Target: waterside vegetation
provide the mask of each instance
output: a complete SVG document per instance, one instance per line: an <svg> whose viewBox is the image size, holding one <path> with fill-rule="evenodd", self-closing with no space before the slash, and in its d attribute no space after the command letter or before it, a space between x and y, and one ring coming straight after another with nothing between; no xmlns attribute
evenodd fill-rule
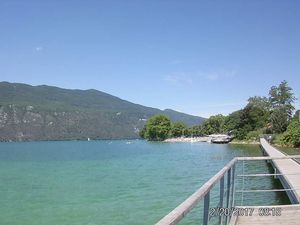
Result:
<svg viewBox="0 0 300 225"><path fill-rule="evenodd" d="M295 109L293 105L296 99L292 89L288 84L288 82L284 80L277 86L273 86L270 88L268 96L258 96L250 97L247 104L244 108L234 112L226 116L220 114L212 116L205 121L200 125L189 127L181 122L172 123L168 117L163 115L157 115L148 120L146 124L140 133L141 137L151 141L161 141L167 138L186 137L196 137L219 133L228 133L234 136L237 142L256 142L260 136L267 134L273 137L272 141L277 144L294 147L300 147L300 133L299 110L294 113Z"/></svg>

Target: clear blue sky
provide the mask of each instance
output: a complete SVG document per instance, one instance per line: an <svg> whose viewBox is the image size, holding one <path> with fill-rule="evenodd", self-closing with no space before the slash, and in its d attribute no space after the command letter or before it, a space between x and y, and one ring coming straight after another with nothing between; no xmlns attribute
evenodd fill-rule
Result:
<svg viewBox="0 0 300 225"><path fill-rule="evenodd" d="M286 78L298 98L300 94L300 1L296 0L207 1L177 0L119 0L95 1L55 0L0 0L0 81L19 82L35 85L45 84L74 89L93 89L101 90L133 102L162 109L169 108L196 115L205 116L220 113L226 114L242 107L246 104L248 97L256 95L267 95L269 88L273 85L277 85Z"/></svg>

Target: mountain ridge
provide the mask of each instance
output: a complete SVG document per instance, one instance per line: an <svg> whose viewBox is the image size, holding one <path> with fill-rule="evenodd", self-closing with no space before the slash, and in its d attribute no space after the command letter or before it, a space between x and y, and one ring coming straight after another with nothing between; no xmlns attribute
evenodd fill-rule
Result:
<svg viewBox="0 0 300 225"><path fill-rule="evenodd" d="M34 86L21 83L12 83L6 82L0 82L0 140L4 141L11 140L58 140L81 139L91 138L92 139L109 139L132 138L138 138L138 133L145 123L148 118L156 114L164 114L170 117L172 121L182 121L186 123L190 126L202 123L205 119L201 117L194 116L168 109L162 110L130 102L104 92L93 89L84 90L76 89L68 89L45 85Z"/></svg>

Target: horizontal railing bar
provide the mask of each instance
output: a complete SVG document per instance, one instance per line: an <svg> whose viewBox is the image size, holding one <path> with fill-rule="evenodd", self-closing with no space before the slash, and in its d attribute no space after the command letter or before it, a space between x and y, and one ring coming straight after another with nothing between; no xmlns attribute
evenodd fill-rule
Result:
<svg viewBox="0 0 300 225"><path fill-rule="evenodd" d="M237 160L238 159L234 158L224 167L215 175L193 194L177 207L167 215L160 220L156 225L174 225L179 223L181 219L183 219L187 213L189 213L196 205L200 200L204 198L204 197L225 174L236 162Z"/></svg>
<svg viewBox="0 0 300 225"><path fill-rule="evenodd" d="M251 174L237 175L237 177L253 177L268 176L279 176L292 175L296 175L300 174L300 173L287 173L285 174Z"/></svg>
<svg viewBox="0 0 300 225"><path fill-rule="evenodd" d="M224 167L216 174L210 179L200 188L183 202L167 215L160 220L156 225L175 225L179 223L185 216L187 214L196 206L199 201L203 199L210 190L214 187L217 182L219 182L222 177L224 177L226 172L230 169L239 161L244 161L267 160L276 160L293 159L300 158L300 155L292 155L294 156L274 157L265 156L263 157L236 157L233 159ZM253 190L235 191L238 192L256 192L279 191L298 190L296 189L277 189L273 190Z"/></svg>
<svg viewBox="0 0 300 225"><path fill-rule="evenodd" d="M236 190L237 193L242 193L249 192L247 193L254 192L276 192L287 191L291 191L300 190L300 189L263 189L259 190Z"/></svg>
<svg viewBox="0 0 300 225"><path fill-rule="evenodd" d="M290 155L290 156L274 157L265 156L261 157L236 157L238 161L244 161L259 160L274 160L287 159L300 158L300 155Z"/></svg>

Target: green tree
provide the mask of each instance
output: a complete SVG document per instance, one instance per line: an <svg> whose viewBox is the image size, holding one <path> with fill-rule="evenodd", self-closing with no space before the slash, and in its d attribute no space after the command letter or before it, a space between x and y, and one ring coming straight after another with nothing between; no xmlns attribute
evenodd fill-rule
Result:
<svg viewBox="0 0 300 225"><path fill-rule="evenodd" d="M259 132L252 132L253 131L262 130L262 128L266 128L268 124L270 115L270 105L267 98L263 97L256 96L248 99L248 104L241 110L239 110L228 115L225 119L224 127L225 127L227 131L232 133L236 138L241 140L248 138L248 133L251 132L251 137L255 135L255 134Z"/></svg>
<svg viewBox="0 0 300 225"><path fill-rule="evenodd" d="M197 136L195 137L203 136L204 132L203 133L203 129L201 125L196 125L198 126L194 126L190 128L189 129L189 135L194 137Z"/></svg>
<svg viewBox="0 0 300 225"><path fill-rule="evenodd" d="M208 134L207 135L215 133L221 133L225 131L224 123L225 121L225 116L218 114L219 115L212 116L203 123L202 127L204 134Z"/></svg>
<svg viewBox="0 0 300 225"><path fill-rule="evenodd" d="M153 141L161 141L165 140L168 136L171 129L171 122L169 118L167 116L163 115L158 115L151 117L147 122L145 126L144 137L145 138L148 140Z"/></svg>
<svg viewBox="0 0 300 225"><path fill-rule="evenodd" d="M188 126L185 130L184 128L184 132L183 132L185 137L190 137L191 135L191 130Z"/></svg>
<svg viewBox="0 0 300 225"><path fill-rule="evenodd" d="M271 108L271 104L268 98L267 97L255 96L254 97L250 97L248 100L248 105L250 105L254 107L256 107L264 111L265 111L269 112Z"/></svg>
<svg viewBox="0 0 300 225"><path fill-rule="evenodd" d="M276 108L283 106L286 106L286 110L288 110L289 114L292 115L292 111L294 110L293 104L296 99L293 92L292 93L292 88L288 86L288 82L285 80L281 82L278 87L274 86L272 86L269 92L269 100L273 109Z"/></svg>
<svg viewBox="0 0 300 225"><path fill-rule="evenodd" d="M293 121L288 125L287 129L283 134L281 140L285 145L287 145L295 147L300 147L300 121L297 119L293 119Z"/></svg>
<svg viewBox="0 0 300 225"><path fill-rule="evenodd" d="M173 137L177 137L186 136L188 131L188 127L182 122L174 122L176 123L172 124L171 131L171 136Z"/></svg>
<svg viewBox="0 0 300 225"><path fill-rule="evenodd" d="M250 129L250 131L256 130L263 127L267 126L267 125L270 115L269 111L268 111L263 108L250 104L249 104L243 109L242 118L242 123L245 125L249 125Z"/></svg>
<svg viewBox="0 0 300 225"><path fill-rule="evenodd" d="M284 108L285 107L281 107L274 109L271 115L271 117L272 129L274 133L283 133L287 128L289 123L289 119L290 117L288 113Z"/></svg>
<svg viewBox="0 0 300 225"><path fill-rule="evenodd" d="M285 131L292 116L292 115L294 108L293 104L296 99L292 91L292 88L288 86L287 80L286 82L285 80L280 83L278 87L274 86L272 86L269 92L269 99L271 106L272 113L271 116L271 120L272 128L275 133L281 133Z"/></svg>
<svg viewBox="0 0 300 225"><path fill-rule="evenodd" d="M240 128L242 127L241 119L241 115L243 111L244 110L239 110L237 111L236 111L230 114L225 118L224 125L226 127L227 131L231 131L235 132Z"/></svg>

